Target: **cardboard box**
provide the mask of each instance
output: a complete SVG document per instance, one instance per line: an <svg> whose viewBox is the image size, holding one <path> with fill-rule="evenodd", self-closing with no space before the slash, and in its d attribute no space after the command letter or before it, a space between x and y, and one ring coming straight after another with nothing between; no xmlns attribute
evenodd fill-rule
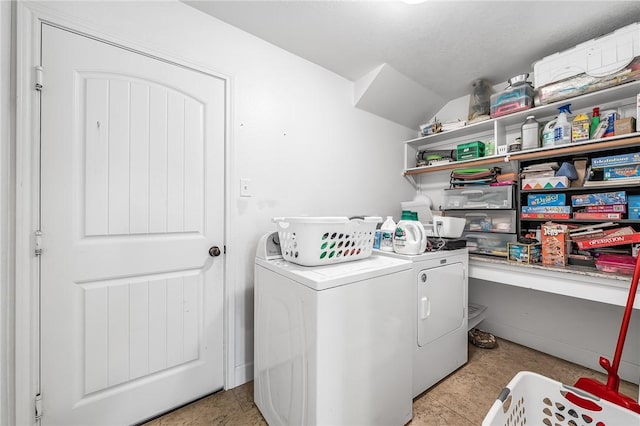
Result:
<svg viewBox="0 0 640 426"><path fill-rule="evenodd" d="M636 220L640 220L640 195L630 195L628 198L628 206L629 208L628 219Z"/></svg>
<svg viewBox="0 0 640 426"><path fill-rule="evenodd" d="M601 205L626 204L627 202L626 195L626 191L616 191L616 192L584 194L572 195L571 197L572 207L592 206Z"/></svg>
<svg viewBox="0 0 640 426"><path fill-rule="evenodd" d="M622 213L616 212L608 212L610 213L602 212L576 212L572 214L574 219L585 220L618 220L622 219Z"/></svg>
<svg viewBox="0 0 640 426"><path fill-rule="evenodd" d="M634 132L636 127L635 118L631 117L626 117L628 118L619 119L614 122L614 133L617 137L617 135L622 135L632 133Z"/></svg>
<svg viewBox="0 0 640 426"><path fill-rule="evenodd" d="M588 240L581 241L577 241L578 248L585 250L602 247L607 247L620 245L631 244L640 242L640 233L632 233L634 234L621 235L609 236Z"/></svg>
<svg viewBox="0 0 640 426"><path fill-rule="evenodd" d="M558 219L556 220L563 219L571 219L571 213L526 213L522 212L520 217L523 219Z"/></svg>
<svg viewBox="0 0 640 426"><path fill-rule="evenodd" d="M604 169L603 176L604 180L622 179L626 178L635 177L640 177L640 165L631 165L627 166L605 167Z"/></svg>
<svg viewBox="0 0 640 426"><path fill-rule="evenodd" d="M521 263L539 263L541 259L541 244L537 243L535 244L507 243L508 255L508 260Z"/></svg>
<svg viewBox="0 0 640 426"><path fill-rule="evenodd" d="M541 246L542 264L549 266L566 266L571 243L568 234L568 226L551 222L547 222L541 226Z"/></svg>
<svg viewBox="0 0 640 426"><path fill-rule="evenodd" d="M562 193L548 193L546 194L528 194L527 198L527 202L528 206L566 206L566 195Z"/></svg>
<svg viewBox="0 0 640 426"><path fill-rule="evenodd" d="M545 206L521 206L521 213L571 213L571 206L557 205L547 205Z"/></svg>
<svg viewBox="0 0 640 426"><path fill-rule="evenodd" d="M550 189L569 188L569 179L565 176L560 177L548 177L544 178L522 179L521 185L523 190L544 189Z"/></svg>
<svg viewBox="0 0 640 426"><path fill-rule="evenodd" d="M600 168L616 166L622 166L636 164L640 164L640 152L633 153L624 154L602 157L592 158L591 163L592 168Z"/></svg>

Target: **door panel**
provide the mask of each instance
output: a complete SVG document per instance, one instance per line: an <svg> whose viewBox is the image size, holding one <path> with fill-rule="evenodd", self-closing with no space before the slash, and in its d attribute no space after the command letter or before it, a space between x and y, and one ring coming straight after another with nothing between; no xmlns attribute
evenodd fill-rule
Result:
<svg viewBox="0 0 640 426"><path fill-rule="evenodd" d="M223 244L225 80L148 57L48 25L42 25L42 63L47 81L42 93L41 184L41 226L43 234L43 253L41 260L41 392L43 396L43 425L131 424L180 405L223 387L223 259L208 256L208 247Z"/></svg>
<svg viewBox="0 0 640 426"><path fill-rule="evenodd" d="M464 325L464 312L466 300L465 295L464 266L459 262L422 270L418 275L418 307L417 311L418 346L422 347L447 334L458 329Z"/></svg>

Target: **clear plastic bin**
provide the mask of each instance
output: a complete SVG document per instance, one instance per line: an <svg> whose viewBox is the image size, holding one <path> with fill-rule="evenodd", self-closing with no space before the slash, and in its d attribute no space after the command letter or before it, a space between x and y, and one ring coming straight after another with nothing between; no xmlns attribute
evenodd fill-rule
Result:
<svg viewBox="0 0 640 426"><path fill-rule="evenodd" d="M511 185L505 186L489 186L477 185L479 186L450 189L444 189L444 209L510 209L513 205L513 188Z"/></svg>

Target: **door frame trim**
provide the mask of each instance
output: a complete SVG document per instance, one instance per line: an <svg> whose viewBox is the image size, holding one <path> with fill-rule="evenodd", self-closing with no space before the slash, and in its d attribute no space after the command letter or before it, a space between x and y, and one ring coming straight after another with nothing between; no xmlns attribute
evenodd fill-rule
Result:
<svg viewBox="0 0 640 426"><path fill-rule="evenodd" d="M37 423L34 417L34 398L40 388L38 287L39 273L39 260L34 255L34 244L33 233L38 227L40 214L39 197L39 163L40 97L35 88L35 67L40 64L41 50L41 25L45 23L147 56L213 76L225 81L224 211L223 244L227 246L227 253L233 253L232 242L229 238L231 226L230 204L233 149L231 142L233 136L231 123L233 79L229 76L169 52L161 51L133 40L106 33L102 30L48 8L44 4L17 2L16 79L16 185L15 212L16 216L15 255L15 423L21 425L31 425ZM224 389L235 387L235 289L230 283L235 282L234 258L227 254L221 258L223 262L224 323L223 327L224 377ZM44 86L46 91L46 69Z"/></svg>

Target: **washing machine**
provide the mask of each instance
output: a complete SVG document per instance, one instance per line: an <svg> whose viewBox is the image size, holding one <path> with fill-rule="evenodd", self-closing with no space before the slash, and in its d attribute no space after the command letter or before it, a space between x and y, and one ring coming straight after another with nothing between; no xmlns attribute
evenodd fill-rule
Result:
<svg viewBox="0 0 640 426"><path fill-rule="evenodd" d="M417 255L404 255L391 252L375 251L376 254L411 261L413 265L412 271L412 290L413 380L413 397L417 396L466 363L468 358L468 252L466 247L462 249L428 252Z"/></svg>
<svg viewBox="0 0 640 426"><path fill-rule="evenodd" d="M259 249L255 260L254 321L254 401L269 425L403 425L412 419L412 333L410 328L412 304L412 263L406 260L374 255L364 259L343 263L313 267L300 266L277 257L275 251Z"/></svg>

